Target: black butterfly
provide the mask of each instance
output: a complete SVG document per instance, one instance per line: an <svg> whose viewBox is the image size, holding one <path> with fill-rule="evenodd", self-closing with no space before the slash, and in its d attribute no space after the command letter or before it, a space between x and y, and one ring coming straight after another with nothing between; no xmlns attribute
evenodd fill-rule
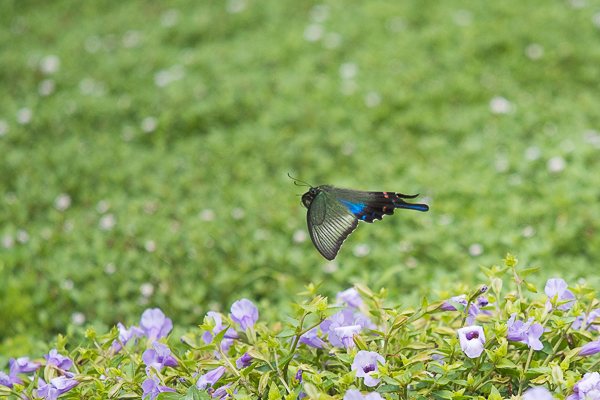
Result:
<svg viewBox="0 0 600 400"><path fill-rule="evenodd" d="M392 192L371 192L337 188L329 185L311 187L302 197L302 202L307 209L307 221L309 233L313 243L319 252L328 260L333 260L336 256L345 239L356 229L359 220L371 223L376 219L381 220L383 216L393 214L395 208L405 208L424 212L429 210L428 205L407 203L402 199L412 199L418 196Z"/></svg>

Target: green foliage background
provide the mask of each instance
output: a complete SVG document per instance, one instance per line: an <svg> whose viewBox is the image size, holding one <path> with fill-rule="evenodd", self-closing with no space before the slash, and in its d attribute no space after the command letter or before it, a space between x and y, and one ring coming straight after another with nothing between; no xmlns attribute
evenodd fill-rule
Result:
<svg viewBox="0 0 600 400"><path fill-rule="evenodd" d="M600 168L600 2L588 0L534 2L426 1L308 1L254 0L150 2L4 1L0 3L0 240L0 353L14 356L31 351L53 333L62 332L81 312L89 325L105 326L120 321L134 322L146 306L159 306L178 324L197 324L208 309L221 309L242 296L253 298L265 313L286 314L285 304L309 282L319 282L329 294L358 282L389 289L391 298L405 303L433 287L445 292L460 282L471 284L478 280L478 266L495 263L510 249L526 264L546 266L539 280L558 275L572 281L583 277L598 288ZM287 171L314 184L422 194L432 209L426 214L403 211L371 226L362 226L348 240L335 263L326 263L305 237L305 212L297 196L303 192L286 177ZM509 101L509 113L493 113L490 103L500 97ZM57 56L61 66L52 74L42 71L50 56ZM54 205L61 193L70 196L71 206L62 212ZM112 214L114 228L102 231L100 221ZM32 111L29 123L18 123L24 108ZM52 94L41 95L53 84Z"/></svg>

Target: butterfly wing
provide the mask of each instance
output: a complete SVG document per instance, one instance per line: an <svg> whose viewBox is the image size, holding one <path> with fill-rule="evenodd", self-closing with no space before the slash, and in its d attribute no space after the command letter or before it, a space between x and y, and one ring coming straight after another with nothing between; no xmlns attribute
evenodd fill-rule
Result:
<svg viewBox="0 0 600 400"><path fill-rule="evenodd" d="M358 221L354 214L346 207L339 202L329 193L325 191L320 191L313 199L308 209L307 216L308 229L313 243L320 253L328 260L333 260L336 256L341 246L350 233L357 227Z"/></svg>
<svg viewBox="0 0 600 400"><path fill-rule="evenodd" d="M408 203L403 199L412 199L419 195L410 195L394 192L380 192L358 191L354 190L329 187L328 191L354 215L360 220L371 223L375 220L381 220L384 215L390 215L394 213L394 209L399 208L410 209L420 211L428 211L429 207L425 204L413 203Z"/></svg>

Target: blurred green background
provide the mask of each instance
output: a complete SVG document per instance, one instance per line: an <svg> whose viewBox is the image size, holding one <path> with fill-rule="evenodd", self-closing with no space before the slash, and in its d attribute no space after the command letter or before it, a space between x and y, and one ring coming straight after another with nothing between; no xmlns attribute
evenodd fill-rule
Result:
<svg viewBox="0 0 600 400"><path fill-rule="evenodd" d="M600 1L583 0L532 2L517 1L354 1L240 0L91 2L3 0L0 11L0 354L20 356L71 325L107 327L119 321L135 323L146 306L160 306L178 325L197 324L208 309L225 309L243 295L259 303L263 317L285 315L285 307L308 282L321 283L323 294L332 294L356 282L389 289L392 301L407 304L423 294L435 295L482 279L478 266L495 264L510 250L526 265L543 267L538 280L560 275L573 284L582 278L598 288L600 245ZM348 239L335 262L327 263L311 245L299 196L304 192L286 177L288 172L315 185L326 183L358 189L420 193L431 207L429 214L403 211L372 225L364 224Z"/></svg>

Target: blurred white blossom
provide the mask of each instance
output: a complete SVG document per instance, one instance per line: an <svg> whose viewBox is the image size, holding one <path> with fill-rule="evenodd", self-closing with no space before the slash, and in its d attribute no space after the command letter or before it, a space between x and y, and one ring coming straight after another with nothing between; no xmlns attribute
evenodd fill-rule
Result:
<svg viewBox="0 0 600 400"><path fill-rule="evenodd" d="M30 123L32 118L32 110L28 108L25 107L20 109L17 112L16 118L18 123L22 125L25 125Z"/></svg>
<svg viewBox="0 0 600 400"><path fill-rule="evenodd" d="M370 250L370 247L366 244L359 244L355 246L353 250L353 254L357 257L363 257L369 254Z"/></svg>
<svg viewBox="0 0 600 400"><path fill-rule="evenodd" d="M100 229L104 230L105 231L111 230L116 224L116 219L113 214L106 214L101 217L99 223Z"/></svg>
<svg viewBox="0 0 600 400"><path fill-rule="evenodd" d="M322 26L318 24L310 24L305 28L304 33L304 37L307 41L311 42L315 42L321 39L324 33L324 30Z"/></svg>
<svg viewBox="0 0 600 400"><path fill-rule="evenodd" d="M470 255L474 257L479 256L482 254L483 254L484 249L482 245L479 243L475 243L470 245L468 251Z"/></svg>
<svg viewBox="0 0 600 400"><path fill-rule="evenodd" d="M0 137L5 135L8 133L9 127L8 123L4 120L0 120Z"/></svg>
<svg viewBox="0 0 600 400"><path fill-rule="evenodd" d="M154 287L152 283L147 282L140 285L140 292L143 297L147 298L151 296L154 292Z"/></svg>
<svg viewBox="0 0 600 400"><path fill-rule="evenodd" d="M548 170L552 173L558 173L564 170L566 166L566 161L560 156L555 156L548 160L547 165Z"/></svg>
<svg viewBox="0 0 600 400"><path fill-rule="evenodd" d="M73 312L71 316L71 321L74 325L79 326L83 325L85 323L86 319L85 315L83 313L79 312Z"/></svg>
<svg viewBox="0 0 600 400"><path fill-rule="evenodd" d="M492 113L497 114L507 114L512 111L513 107L510 101L505 98L500 96L496 96L491 99L490 104L490 109Z"/></svg>
<svg viewBox="0 0 600 400"><path fill-rule="evenodd" d="M141 124L141 128L143 132L147 133L151 133L155 131L157 127L158 123L157 119L154 117L147 117L142 120Z"/></svg>
<svg viewBox="0 0 600 400"><path fill-rule="evenodd" d="M526 48L525 52L527 57L532 60L537 60L542 58L544 54L544 49L541 45L536 43L529 44Z"/></svg>
<svg viewBox="0 0 600 400"><path fill-rule="evenodd" d="M47 75L54 74L59 70L60 66L60 60L58 56L54 55L47 55L41 59L40 64L40 68L41 72Z"/></svg>
<svg viewBox="0 0 600 400"><path fill-rule="evenodd" d="M229 13L236 14L234 13L239 13L245 10L247 5L245 0L227 0L226 11Z"/></svg>
<svg viewBox="0 0 600 400"><path fill-rule="evenodd" d="M48 96L54 92L55 90L55 82L51 79L45 79L40 82L40 83L38 87L38 93L42 96Z"/></svg>
<svg viewBox="0 0 600 400"><path fill-rule="evenodd" d="M293 242L296 243L301 243L306 241L307 237L307 235L304 229L299 229L295 231L293 235Z"/></svg>
<svg viewBox="0 0 600 400"><path fill-rule="evenodd" d="M67 194L63 193L59 195L55 198L54 204L55 208L60 211L64 211L70 207L71 203L71 197Z"/></svg>
<svg viewBox="0 0 600 400"><path fill-rule="evenodd" d="M178 23L180 14L178 10L176 9L169 9L162 14L161 19L161 25L164 27L172 27L176 25Z"/></svg>

